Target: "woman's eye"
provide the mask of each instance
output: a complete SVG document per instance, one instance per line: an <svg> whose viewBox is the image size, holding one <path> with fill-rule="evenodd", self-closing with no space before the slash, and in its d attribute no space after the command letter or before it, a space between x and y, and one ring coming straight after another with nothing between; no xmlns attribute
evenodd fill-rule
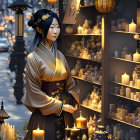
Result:
<svg viewBox="0 0 140 140"><path fill-rule="evenodd" d="M61 28L59 26L56 28Z"/></svg>
<svg viewBox="0 0 140 140"><path fill-rule="evenodd" d="M54 28L52 27L51 27L49 28Z"/></svg>

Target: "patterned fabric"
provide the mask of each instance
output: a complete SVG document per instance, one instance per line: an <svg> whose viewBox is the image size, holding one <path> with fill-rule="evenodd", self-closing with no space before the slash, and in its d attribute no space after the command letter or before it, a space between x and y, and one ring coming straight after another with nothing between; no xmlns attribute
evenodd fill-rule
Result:
<svg viewBox="0 0 140 140"><path fill-rule="evenodd" d="M67 126L72 127L73 121L74 123L72 114L62 111L62 107L60 108L61 110L59 116L53 115L49 115L43 116L40 111L39 109L38 109L32 113L31 118L29 122L28 128L28 132L26 137L25 140L31 140L32 138L32 131L36 129L37 129L38 125L40 129L45 130L45 140L49 139L50 140L63 140L65 137L65 126ZM74 104L76 100L73 100L74 97L71 97L73 96L65 92L65 80L61 80L63 81L48 82L42 81L42 86L41 88L44 93L46 93L46 95L51 96L54 98L56 98L61 101L63 102L72 103L74 106Z"/></svg>

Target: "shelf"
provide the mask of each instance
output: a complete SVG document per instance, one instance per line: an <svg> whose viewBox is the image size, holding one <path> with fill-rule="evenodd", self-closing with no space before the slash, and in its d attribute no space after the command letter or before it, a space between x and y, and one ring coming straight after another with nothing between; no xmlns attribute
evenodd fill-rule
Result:
<svg viewBox="0 0 140 140"><path fill-rule="evenodd" d="M81 106L88 109L93 111L97 113L100 113L101 115L101 112L96 110L84 105L80 104L80 106Z"/></svg>
<svg viewBox="0 0 140 140"><path fill-rule="evenodd" d="M135 89L140 90L139 88L135 87L134 87L120 83L112 81L112 83L113 83L124 86L129 87Z"/></svg>
<svg viewBox="0 0 140 140"><path fill-rule="evenodd" d="M102 36L102 34L64 34L64 36Z"/></svg>
<svg viewBox="0 0 140 140"><path fill-rule="evenodd" d="M140 34L140 33L135 32L131 32L121 31L116 31L114 32L118 33L131 34Z"/></svg>
<svg viewBox="0 0 140 140"><path fill-rule="evenodd" d="M112 57L112 58L117 60L124 61L132 63L140 64L140 62L137 62L124 59L120 58Z"/></svg>
<svg viewBox="0 0 140 140"><path fill-rule="evenodd" d="M138 126L128 123L124 121L113 118L106 116L106 117L110 119L121 123L126 124L133 127L138 128L140 129L140 126Z"/></svg>
<svg viewBox="0 0 140 140"><path fill-rule="evenodd" d="M76 79L77 79L88 82L94 84L102 86L101 85L101 84L97 82L93 82L86 80L84 80L76 76L71 76Z"/></svg>
<svg viewBox="0 0 140 140"><path fill-rule="evenodd" d="M140 101L136 100L134 100L130 98L123 96L122 96L118 94L110 94L110 95L119 97L120 98L126 99L132 101L140 103Z"/></svg>
<svg viewBox="0 0 140 140"><path fill-rule="evenodd" d="M63 54L68 57L73 57L74 58L86 60L95 62L102 63L102 61L100 61L89 59L82 58L73 56L71 56L73 55Z"/></svg>
<svg viewBox="0 0 140 140"><path fill-rule="evenodd" d="M95 7L95 5L91 5L83 6L81 4L80 8L90 8Z"/></svg>

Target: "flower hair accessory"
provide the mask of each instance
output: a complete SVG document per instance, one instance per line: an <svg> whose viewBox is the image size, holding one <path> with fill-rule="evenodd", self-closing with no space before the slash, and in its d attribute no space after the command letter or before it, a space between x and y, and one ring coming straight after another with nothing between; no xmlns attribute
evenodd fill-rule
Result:
<svg viewBox="0 0 140 140"><path fill-rule="evenodd" d="M45 20L51 16L52 15L47 14L42 16L42 20Z"/></svg>
<svg viewBox="0 0 140 140"><path fill-rule="evenodd" d="M52 15L47 14L45 15L43 15L41 19L39 17L35 23L35 25L36 25L42 21L45 20L51 16Z"/></svg>

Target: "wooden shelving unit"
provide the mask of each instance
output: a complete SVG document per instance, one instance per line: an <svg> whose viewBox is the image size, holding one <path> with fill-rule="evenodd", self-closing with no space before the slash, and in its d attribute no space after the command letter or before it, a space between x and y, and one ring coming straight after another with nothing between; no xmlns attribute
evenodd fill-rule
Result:
<svg viewBox="0 0 140 140"><path fill-rule="evenodd" d="M82 37L84 37L86 41L90 38L90 37L95 36L95 38L99 38L100 39L102 44L101 43L101 47L103 43L104 45L104 41L102 42L103 35L103 31L101 34L77 34L76 28L80 25L84 24L85 17L86 18L89 20L93 20L93 25L90 25L92 29L96 24L97 15L99 15L99 12L96 10L95 5L91 5L89 6L80 6L79 14L78 14L76 19L76 23L77 24L73 25L74 29L74 33L70 34L63 33L63 39L65 43L62 46L62 53L64 49L65 50L63 54L64 54L66 58L71 69L72 70L75 66L77 60L80 60L82 64L83 67L87 65L88 64L92 65L94 68L96 65L100 68L103 64L105 62L101 60L101 61L89 59L85 59L83 58L77 57L67 54L67 48L65 47L71 47L66 44L68 44L68 40L73 41L81 41ZM97 81L94 82L82 79L81 78L76 76L72 76L77 82L80 88L81 92L80 97L81 95L82 100L86 98L88 98L87 95L88 94L91 92L92 92L94 86L95 86L100 89L102 95L101 96L104 94L104 90L102 90L102 82L100 83ZM85 117L90 116L94 116L94 112L95 113L103 118L104 118L104 109L102 108L101 112L100 112L89 107L88 106L80 105L81 106L80 108L84 113L85 111L87 112L85 116ZM95 13L90 15L89 13ZM64 29L66 26L67 25L64 25ZM93 53L96 53L96 50L94 50L95 52ZM81 3L82 5L82 0ZM104 96L102 99L103 100ZM82 102L81 100L80 102ZM102 103L104 103L103 101ZM102 106L104 106L103 104ZM89 15L91 16L88 16ZM104 49L103 50L104 52ZM104 122L104 119L103 120Z"/></svg>
<svg viewBox="0 0 140 140"><path fill-rule="evenodd" d="M108 116L106 116L106 118L116 121L120 123L122 123L136 128L140 129L140 126L135 125L128 123L124 121L113 118L112 118Z"/></svg>
<svg viewBox="0 0 140 140"><path fill-rule="evenodd" d="M102 63L102 61L95 60L82 58L73 56L71 55L65 54L65 56L70 57L76 58L77 59L81 59L89 61L97 62L98 63Z"/></svg>
<svg viewBox="0 0 140 140"><path fill-rule="evenodd" d="M139 104L140 102L140 101L135 100L116 94L112 94L113 91L115 86L119 87L120 86L128 87L133 89L135 91L139 90L138 91L139 93L140 89L139 88L123 84L119 82L116 82L112 81L114 74L119 75L119 76L125 72L130 73L132 73L132 71L135 65L140 64L140 62L130 61L125 59L113 57L112 53L116 51L121 52L123 48L124 45L127 45L128 49L132 52L127 52L132 54L136 52L136 47L135 49L136 43L133 41L137 41L132 37L136 34L140 34L140 33L135 32L115 31L116 32L109 31L109 27L106 23L107 19L107 14L106 16L102 16L102 34L76 34L76 32L73 34L63 34L63 37L67 40L73 41L75 39L80 40L83 36L84 38L88 38L91 36L100 37L102 40L102 61L100 61L85 59L65 54L66 58L68 59L70 63L69 64L76 61L77 59L81 59L81 61L85 63L92 63L92 64L96 63L95 66L98 62L100 66L101 64L102 70L102 79L101 83L88 81L89 80L84 80L76 76L72 77L79 80L77 80L81 87L81 91L85 93L80 94L82 95L81 96L85 95L89 93L90 84L94 84L100 87L101 91L102 107L101 113L87 106L81 105L80 104L81 108L85 108L87 114L87 116L90 111L94 113L98 113L101 115L102 119L103 125L106 125L108 123L108 119L112 120L113 123L121 123L127 126L128 125L139 129L140 127L126 122L121 120L116 120L118 119L108 117L109 104L115 104L119 103L124 100L128 102L130 101L133 104ZM90 5L92 6L80 6L80 11L78 15L76 15L80 17L80 21L76 21L77 26L74 28L76 30L78 26L83 24L83 18L92 17L92 22L96 21L96 18L99 13L95 15L91 14L92 13L96 14L95 13L95 12L89 10L95 10L95 5ZM114 102L114 100L116 100L119 102ZM71 58L75 58L73 60L73 62ZM82 14L80 13L82 10ZM119 18L119 14L117 18ZM137 107L133 107L134 109ZM72 67L70 68L73 68L73 64ZM108 19L109 20L110 16Z"/></svg>
<svg viewBox="0 0 140 140"><path fill-rule="evenodd" d="M111 57L116 60L123 61L136 64L140 64L140 62L137 62L124 59L121 58Z"/></svg>
<svg viewBox="0 0 140 140"><path fill-rule="evenodd" d="M140 88L135 87L127 85L117 82L112 81L112 83L116 84L127 87L138 90L140 90Z"/></svg>
<svg viewBox="0 0 140 140"><path fill-rule="evenodd" d="M101 83L95 82L90 81L82 79L76 76L72 76L73 78L87 82L97 85L101 86Z"/></svg>
<svg viewBox="0 0 140 140"><path fill-rule="evenodd" d="M81 4L80 8L91 8L95 6L96 5L92 5L82 6Z"/></svg>
<svg viewBox="0 0 140 140"><path fill-rule="evenodd" d="M140 34L140 33L136 32L132 32L120 31L114 31L117 33L130 34L134 35L135 34Z"/></svg>
<svg viewBox="0 0 140 140"><path fill-rule="evenodd" d="M80 106L93 111L96 113L102 114L100 113L102 112L91 108L88 106L83 105L81 104Z"/></svg>
<svg viewBox="0 0 140 140"><path fill-rule="evenodd" d="M64 36L102 36L102 34L64 34Z"/></svg>
<svg viewBox="0 0 140 140"><path fill-rule="evenodd" d="M136 100L123 96L122 96L118 94L112 93L114 94L110 94L111 96L115 96L120 98L127 99L127 100L135 102L140 103L140 101Z"/></svg>

